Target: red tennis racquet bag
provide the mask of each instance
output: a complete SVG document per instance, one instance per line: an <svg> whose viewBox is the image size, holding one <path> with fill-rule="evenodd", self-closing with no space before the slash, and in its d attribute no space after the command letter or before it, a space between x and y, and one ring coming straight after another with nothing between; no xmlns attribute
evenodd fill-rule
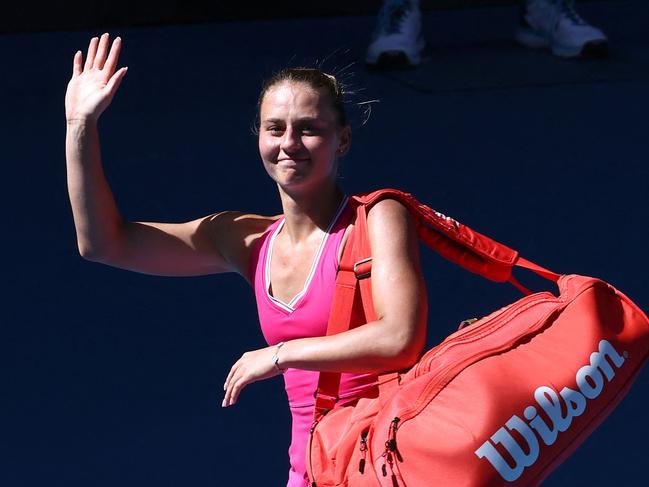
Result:
<svg viewBox="0 0 649 487"><path fill-rule="evenodd" d="M367 210L380 199L391 198L402 202L411 212L417 224L420 240L453 262L496 282L509 281L524 291L527 296L463 328L423 355L419 362L406 372L380 375L378 398L363 398L353 405L336 407L340 374L322 372L316 393L316 411L307 451L306 463L311 486L396 486L421 487L536 486L573 451L607 416L626 393L649 354L649 319L632 301L609 284L598 279L576 275L561 276L519 257L517 252L419 203L411 195L395 190L382 190L351 198L356 207L356 221L342 257L327 334L335 334L376 319L371 297L371 258L366 227ZM512 266L525 267L558 284L559 294L527 292L512 276Z"/></svg>

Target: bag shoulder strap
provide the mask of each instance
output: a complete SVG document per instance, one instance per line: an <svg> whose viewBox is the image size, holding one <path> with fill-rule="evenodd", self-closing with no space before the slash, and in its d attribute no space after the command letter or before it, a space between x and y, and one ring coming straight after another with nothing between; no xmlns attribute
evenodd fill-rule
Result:
<svg viewBox="0 0 649 487"><path fill-rule="evenodd" d="M355 216L352 230L349 235L342 254L336 278L334 294L328 321L327 336L343 332L365 323L376 319L370 288L371 260L369 253L369 242L367 232L366 214L360 202L356 199L350 199L350 203L355 209ZM341 374L336 372L320 372L317 389L314 393L315 401L315 409L314 416L316 420L321 416L334 407L337 401Z"/></svg>
<svg viewBox="0 0 649 487"><path fill-rule="evenodd" d="M410 194L394 189L383 189L352 197L367 210L379 201L386 198L395 199L405 205L413 216L417 227L418 235L422 242L449 260L472 272L479 274L488 279L499 282L507 281L510 277L512 268L518 258L518 252L444 215L421 203Z"/></svg>
<svg viewBox="0 0 649 487"><path fill-rule="evenodd" d="M450 261L470 271L496 282L510 282L526 294L531 294L512 275L513 266L524 267L549 280L557 281L560 275L520 257L516 251L444 215L421 203L410 194L394 189L387 188L350 197L350 203L355 207L356 219L342 255L336 282L336 286L326 334L331 335L346 331L363 323L354 323L354 316L363 315L366 323L376 319L371 292L371 253L367 228L367 213L372 206L383 199L395 199L406 206L415 220L418 236L425 244ZM316 404L315 413L316 419L336 404L340 380L340 373L321 372L318 387L315 392Z"/></svg>

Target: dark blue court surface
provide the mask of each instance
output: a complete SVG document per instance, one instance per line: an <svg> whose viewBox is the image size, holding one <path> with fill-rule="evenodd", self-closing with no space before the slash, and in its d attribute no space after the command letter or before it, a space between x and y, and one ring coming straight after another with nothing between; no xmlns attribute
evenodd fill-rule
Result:
<svg viewBox="0 0 649 487"><path fill-rule="evenodd" d="M244 351L262 346L253 298L242 279L232 276L171 279L139 275L86 262L78 256L65 186L63 98L73 55L97 31L5 35L0 37L1 134L4 172L4 277L0 398L0 485L9 487L64 486L68 487L281 486L286 481L289 417L280 378L248 386L235 407L221 410L221 387L230 366ZM647 248L649 133L649 5L640 0L587 3L579 11L609 34L613 45L608 59L575 62L516 47L510 39L517 12L511 7L427 13L424 30L431 45L430 60L416 71L367 73L360 62L348 69L350 80L364 88L357 101L379 98L368 124L355 130L354 145L342 168L343 185L349 193L385 186L404 188L439 210L519 250L525 256L559 272L597 275L617 286L644 308L649 310ZM374 22L372 16L148 28L114 31L125 39L121 64L130 66L128 74L101 124L104 163L122 211L128 219L182 221L225 208L271 214L280 210L276 191L261 167L251 127L260 83L275 68L329 57L326 67L341 67L361 58ZM545 484L551 486L644 485L649 419L649 373L645 369L627 397L604 424ZM422 256L430 297L430 345L439 341L465 318L484 315L519 296L513 288L481 281L426 251Z"/></svg>

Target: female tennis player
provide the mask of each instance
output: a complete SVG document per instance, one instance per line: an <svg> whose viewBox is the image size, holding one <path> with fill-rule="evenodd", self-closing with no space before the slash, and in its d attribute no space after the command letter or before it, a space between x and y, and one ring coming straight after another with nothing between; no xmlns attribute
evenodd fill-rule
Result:
<svg viewBox="0 0 649 487"><path fill-rule="evenodd" d="M105 35L91 40L85 58L80 50L74 55L72 76L66 91L67 134L66 139L67 180L80 254L86 259L142 273L175 276L201 275L236 272L249 282L255 292L261 327L269 346L242 354L225 378L223 407L234 405L247 385L283 373L292 419L292 442L289 449L289 487L305 487L305 447L314 407L313 395L320 371L343 372L339 404L348 404L360 398L376 396L376 373L403 369L416 362L425 344L426 296L418 259L417 237L406 208L394 200L383 200L369 210L368 227L373 259L372 281L377 320L338 335L325 336L337 267L353 219L347 197L337 184L338 159L349 151L352 135L346 116L343 91L336 78L317 69L291 68L278 72L265 83L258 98L258 143L262 166L277 188L283 211L281 215L265 216L235 211L220 211L182 224L123 220L103 172L97 123L127 73L127 68L116 69L122 40Z"/></svg>

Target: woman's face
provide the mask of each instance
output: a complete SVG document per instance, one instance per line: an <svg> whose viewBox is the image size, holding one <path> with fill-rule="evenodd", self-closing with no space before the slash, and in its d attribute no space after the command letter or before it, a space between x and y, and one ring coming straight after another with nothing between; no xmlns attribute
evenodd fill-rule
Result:
<svg viewBox="0 0 649 487"><path fill-rule="evenodd" d="M270 88L263 98L260 109L259 150L265 169L274 181L282 188L295 190L316 189L320 183L335 181L337 168L337 158L347 151L351 138L350 127L340 127L329 95L322 90L315 90L305 83L285 81Z"/></svg>

